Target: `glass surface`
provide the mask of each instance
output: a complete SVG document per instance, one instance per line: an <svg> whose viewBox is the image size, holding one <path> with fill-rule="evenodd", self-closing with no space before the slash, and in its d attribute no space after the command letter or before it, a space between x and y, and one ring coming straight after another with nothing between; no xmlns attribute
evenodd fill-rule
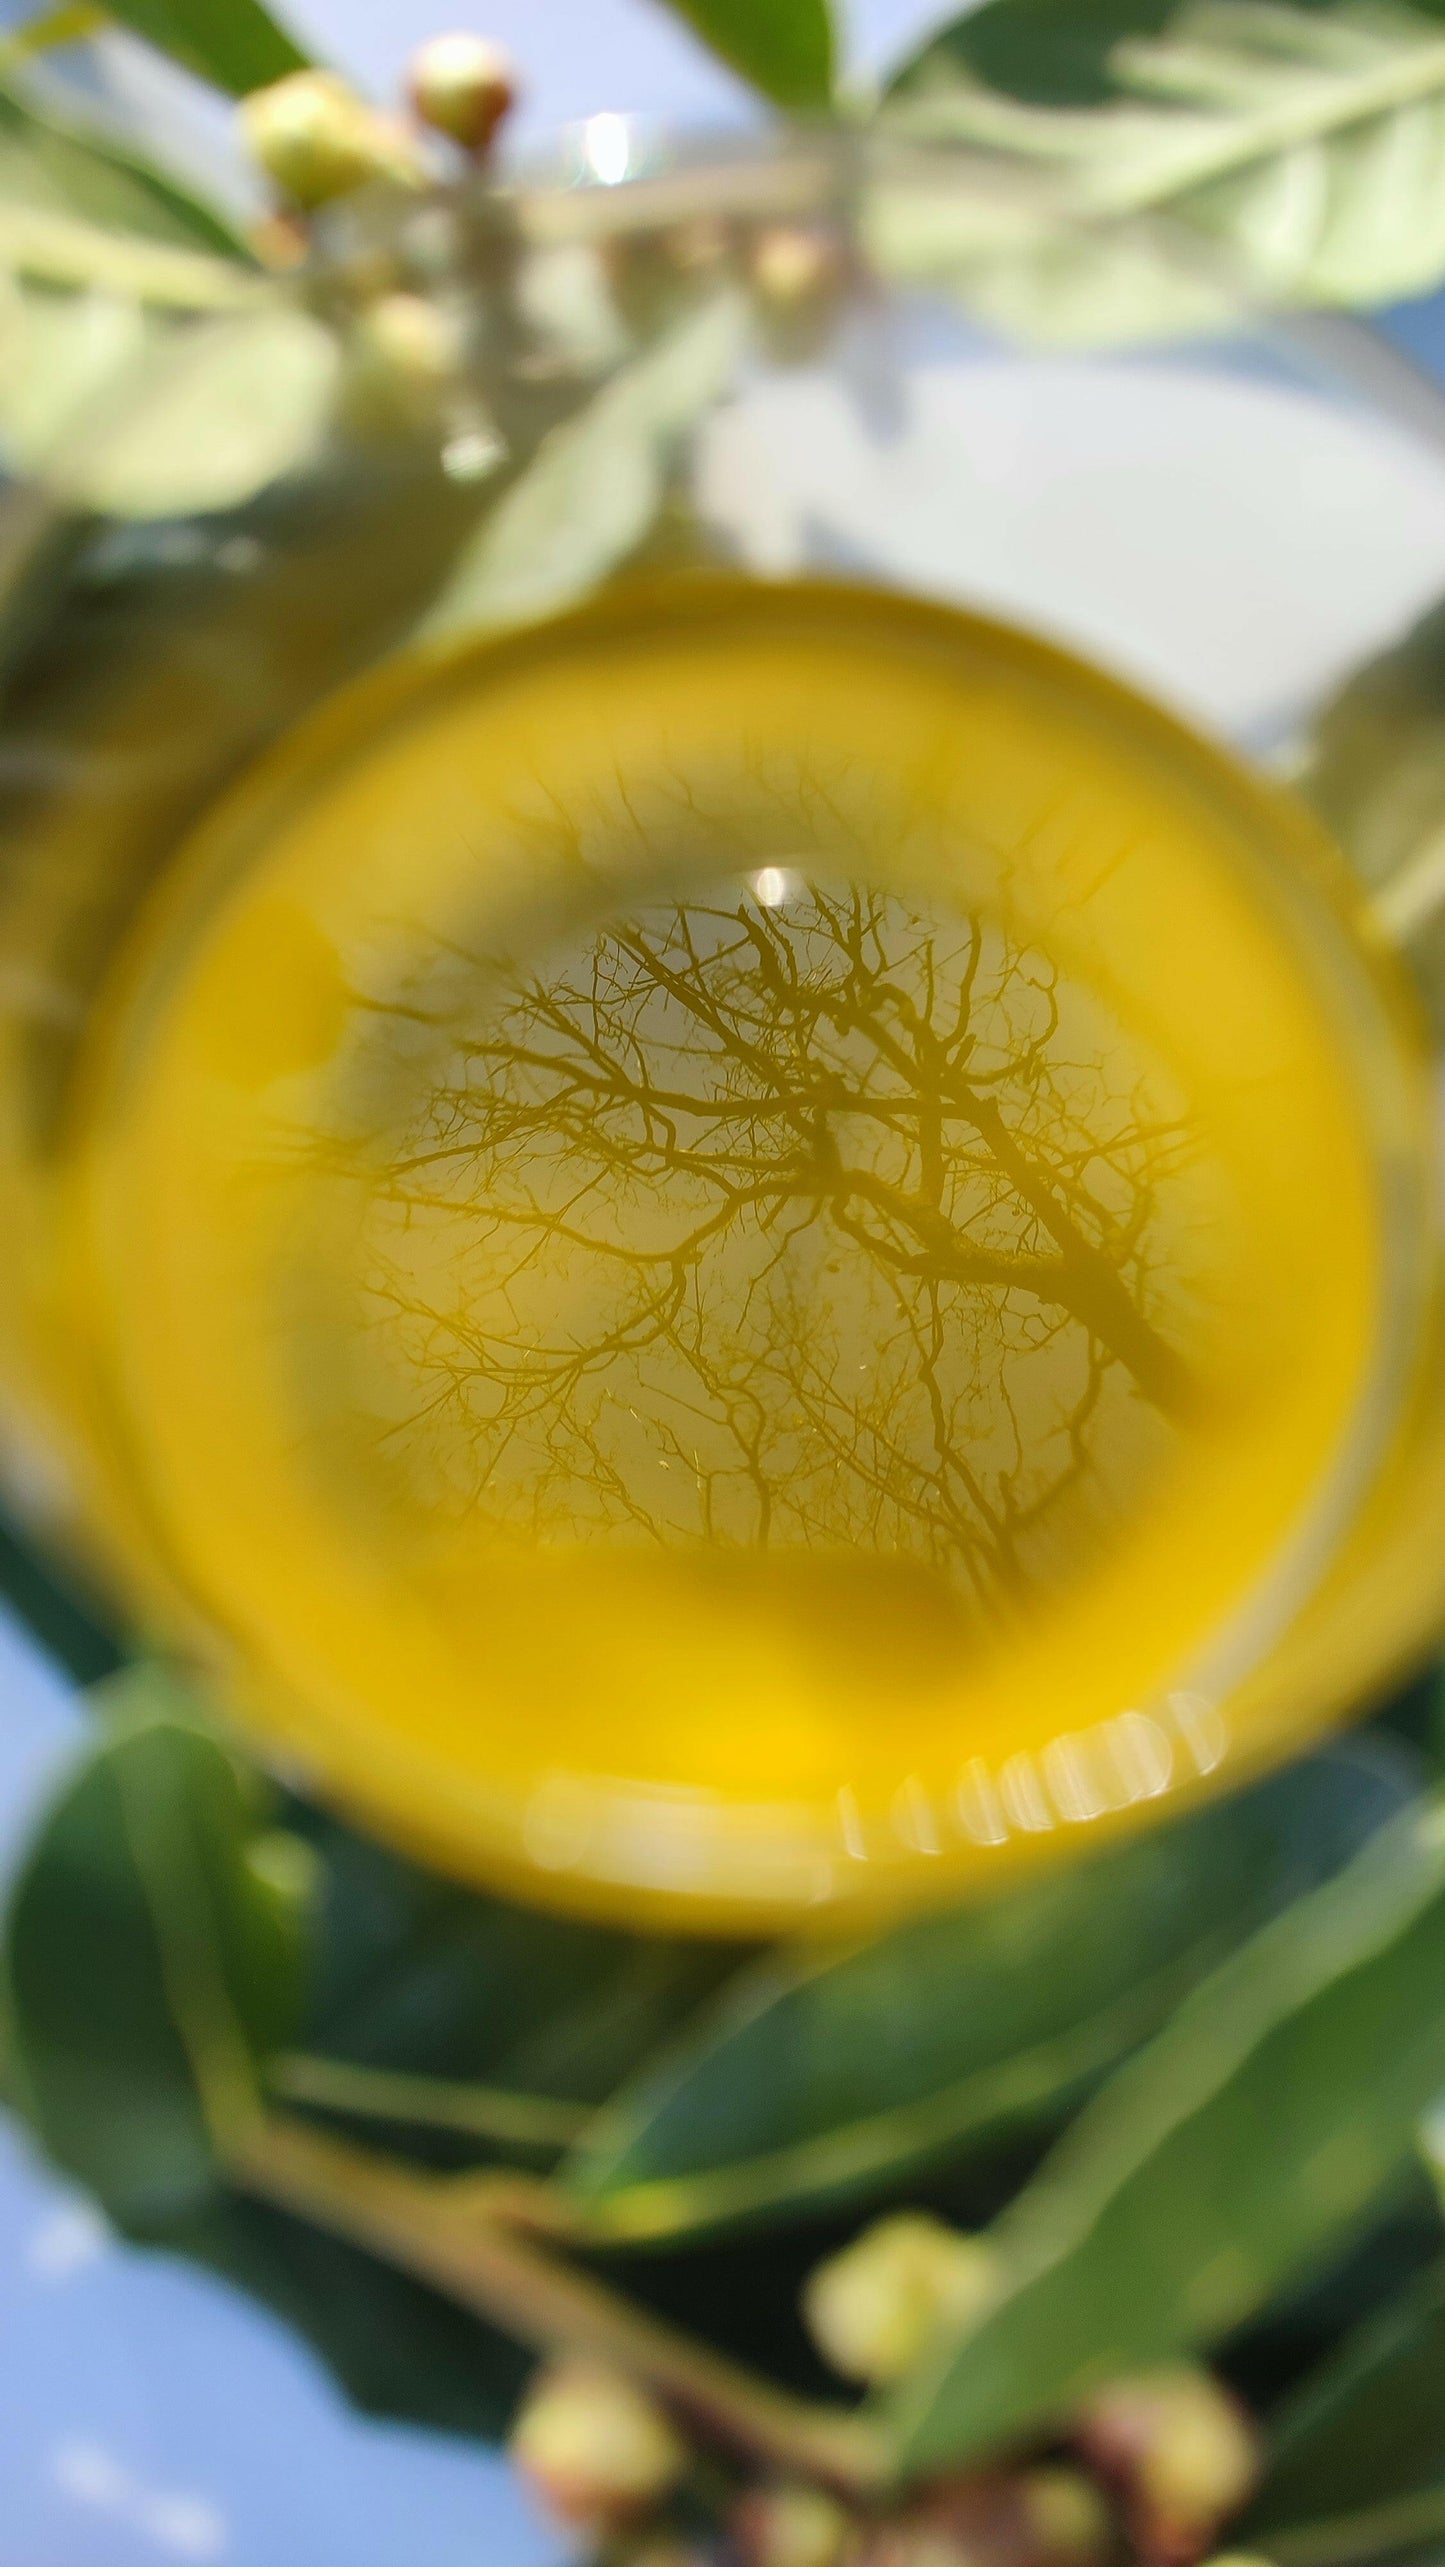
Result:
<svg viewBox="0 0 1445 2567"><path fill-rule="evenodd" d="M1402 975L1304 812L1226 754L1286 749L1318 698L1445 584L1445 474L1432 447L1281 342L1109 360L1005 353L933 298L884 292L857 256L875 175L820 151L678 148L600 117L514 195L346 213L274 325L312 413L267 470L207 448L183 510L156 512L173 385L158 361L56 467L67 492L13 521L0 1137L16 1240L0 1306L12 1496L149 1625L208 1665L243 1726L352 1809L461 1872L573 1903L735 1928L944 1895L1288 1751L1423 1644L1442 1603L1425 1533L1441 1448L1427 1055Z"/></svg>

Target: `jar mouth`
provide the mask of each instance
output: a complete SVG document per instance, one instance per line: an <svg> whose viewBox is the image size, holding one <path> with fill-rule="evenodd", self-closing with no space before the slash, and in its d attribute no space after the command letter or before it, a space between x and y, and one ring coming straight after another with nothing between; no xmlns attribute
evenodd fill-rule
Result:
<svg viewBox="0 0 1445 2567"><path fill-rule="evenodd" d="M1250 1769L1249 1741L1229 1739L1222 1707L1319 1586L1368 1496L1418 1375L1433 1268L1423 1052L1396 965L1371 949L1342 865L1282 800L1112 680L991 623L974 625L978 645L1044 668L1051 685L1067 684L1106 720L1127 721L1145 756L1172 771L1186 796L1208 784L1223 797L1238 839L1255 852L1249 885L1305 959L1321 1018L1337 1035L1364 1103L1364 1157L1372 1174L1382 1287L1371 1303L1373 1334L1363 1375L1323 1476L1265 1568L1198 1648L1169 1665L1163 1694L1116 1705L1107 1752L1126 1773L1114 1799L1091 1798L1089 1731L1040 1742L1011 1760L1025 1844L1083 1819L1112 1818L1226 1765L1241 1780ZM425 1752L372 1742L373 1816L394 1826L409 1802L417 1837L462 1869L457 1842L441 1844L426 1813L454 1804L458 1827L502 1874L536 1866L559 1903L651 1896L700 1921L826 1907L904 1905L931 1881L955 1880L969 1847L938 1864L923 1786L861 1860L849 1844L840 1892L837 1862L822 1850L830 1804L737 1797L682 1787L637 1765L614 1774L548 1769L512 1798L501 1777L473 1776L466 1792L423 1779ZM401 710L414 678L397 669L374 674L274 763L270 790L285 803L320 754L324 762L346 738L377 733ZM959 1828L980 1848L1000 1844L990 1781L980 1779ZM353 1797L334 1715L309 1733L318 1767ZM524 668L558 628L554 619L501 646L503 665ZM307 1739L242 1687L257 1726L294 1745ZM259 802L240 828L234 853L255 842L269 806ZM682 624L689 613L686 584L670 591ZM713 582L692 590L704 616ZM567 619L574 636L598 610ZM454 665L457 686L466 685L466 654Z"/></svg>

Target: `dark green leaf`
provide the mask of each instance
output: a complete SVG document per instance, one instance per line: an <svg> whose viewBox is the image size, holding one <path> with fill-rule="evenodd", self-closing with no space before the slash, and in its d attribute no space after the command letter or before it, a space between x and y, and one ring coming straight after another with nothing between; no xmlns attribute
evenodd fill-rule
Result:
<svg viewBox="0 0 1445 2567"><path fill-rule="evenodd" d="M1161 2023L1178 1998L1262 1922L1340 1867L1407 1795L1403 1764L1365 1747L1343 1747L1225 1804L988 1905L914 1921L859 1950L780 1955L737 1983L713 2018L618 2096L570 2163L570 2183L608 2237L672 2237L880 2190L1009 2130L1054 2118Z"/></svg>
<svg viewBox="0 0 1445 2567"><path fill-rule="evenodd" d="M171 2230L167 2242L263 2301L311 2342L355 2405L368 2412L474 2437L502 2438L531 2359L519 2346L404 2274L306 2223L232 2195Z"/></svg>
<svg viewBox="0 0 1445 2567"><path fill-rule="evenodd" d="M308 2051L363 2066L585 2106L597 2104L739 1966L739 1949L719 1944L637 1937L522 1908L455 1888L333 1822L311 1818L307 1823L322 1865L315 1992L303 2040Z"/></svg>
<svg viewBox="0 0 1445 2567"><path fill-rule="evenodd" d="M1237 2325L1365 2213L1409 2151L1417 2118L1445 2078L1445 1807L1423 1801L1381 1832L1341 1875L1268 1926L1188 1997L1166 2029L1097 2097L993 2231L1005 2277L1000 2295L968 2338L927 2362L899 2393L894 2412L904 2466L912 2472L954 2464L1067 2410L1101 2380L1215 2340Z"/></svg>
<svg viewBox="0 0 1445 2567"><path fill-rule="evenodd" d="M6 1952L11 2094L55 2162L94 2192L120 2227L136 2239L188 2253L251 2291L304 2331L362 2406L459 2431L500 2431L526 2365L516 2348L427 2290L358 2251L232 2192L219 2177L196 2067L198 2053L246 2073L297 2033L304 1987L297 1907L279 1851L299 1841L269 1828L270 1796L208 1737L174 1717L185 1691L160 1668L134 1668L102 1690L113 1723L44 1819L14 1893Z"/></svg>
<svg viewBox="0 0 1445 2567"><path fill-rule="evenodd" d="M246 1858L260 1815L246 1779L219 1747L195 1729L161 1719L105 1736L46 1816L21 1874L10 1912L6 1960L11 2049L19 2100L51 2157L98 2196L118 2222L144 2233L212 2198L218 2186L210 2134L217 2105L247 2079L255 2059L293 2037L301 2000L301 1951Z"/></svg>
<svg viewBox="0 0 1445 2567"><path fill-rule="evenodd" d="M205 81L237 97L306 66L310 59L290 33L258 0L106 0L111 13L121 23Z"/></svg>
<svg viewBox="0 0 1445 2567"><path fill-rule="evenodd" d="M59 1562L51 1559L0 1517L0 1596L41 1645L79 1684L88 1685L115 1673L125 1655L119 1632L103 1608Z"/></svg>
<svg viewBox="0 0 1445 2567"><path fill-rule="evenodd" d="M722 60L775 104L796 113L826 109L832 97L835 66L835 35L827 0L670 0L670 4Z"/></svg>
<svg viewBox="0 0 1445 2567"><path fill-rule="evenodd" d="M1365 304L1425 292L1445 273L1445 39L1436 2L1382 12L1352 0L990 0L934 37L897 74L884 124L925 141L962 144L985 179L971 205L946 167L928 186L882 187L871 225L875 249L890 266L950 284L987 317L1026 334L1085 341L1207 328L1241 303Z"/></svg>
<svg viewBox="0 0 1445 2567"><path fill-rule="evenodd" d="M33 213L79 218L88 224L180 249L198 250L233 258L242 254L243 244L225 218L174 178L106 132L9 87L0 86L0 213L8 217L19 207ZM6 264L4 224L0 222L0 264Z"/></svg>
<svg viewBox="0 0 1445 2567"><path fill-rule="evenodd" d="M1250 2540L1290 2526L1348 2514L1445 2484L1445 2268L1441 2263L1362 2324L1298 2390L1272 2422L1269 2471L1242 2533Z"/></svg>

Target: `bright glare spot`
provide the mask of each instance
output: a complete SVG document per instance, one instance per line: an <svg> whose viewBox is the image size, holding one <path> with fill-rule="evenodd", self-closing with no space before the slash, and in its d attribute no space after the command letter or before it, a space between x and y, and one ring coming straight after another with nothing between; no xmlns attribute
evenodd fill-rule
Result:
<svg viewBox="0 0 1445 2567"><path fill-rule="evenodd" d="M178 2494L143 2498L134 2512L137 2526L148 2531L158 2543L184 2559L211 2560L222 2556L226 2543L224 2520L214 2507L201 2498Z"/></svg>
<svg viewBox="0 0 1445 2567"><path fill-rule="evenodd" d="M109 2241L109 2230L100 2215L88 2204L65 2205L46 2218L28 2240L25 2257L28 2270L42 2281L57 2284L102 2256Z"/></svg>
<svg viewBox="0 0 1445 2567"><path fill-rule="evenodd" d="M751 888L759 905L770 910L779 908L796 895L800 887L797 875L783 868L771 866L762 869L752 877Z"/></svg>
<svg viewBox="0 0 1445 2567"><path fill-rule="evenodd" d="M453 436L443 448L441 458L443 470L454 481L469 482L483 478L503 460L506 452L504 441L494 429L474 428Z"/></svg>
<svg viewBox="0 0 1445 2567"><path fill-rule="evenodd" d="M583 152L586 163L597 180L605 186L617 185L627 176L631 154L629 133L626 118L614 113L599 113L587 120L583 137Z"/></svg>
<svg viewBox="0 0 1445 2567"><path fill-rule="evenodd" d="M138 2530L157 2546L182 2559L205 2561L222 2557L228 2544L225 2518L216 2507L200 2496L146 2488L102 2446L72 2438L60 2444L52 2455L52 2478L65 2495Z"/></svg>

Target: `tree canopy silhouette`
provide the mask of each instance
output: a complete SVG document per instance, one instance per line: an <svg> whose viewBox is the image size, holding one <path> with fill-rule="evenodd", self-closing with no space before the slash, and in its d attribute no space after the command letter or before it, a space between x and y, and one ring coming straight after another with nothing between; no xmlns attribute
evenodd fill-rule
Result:
<svg viewBox="0 0 1445 2567"><path fill-rule="evenodd" d="M1197 1142L1172 1079L1088 993L996 925L929 910L887 892L772 875L710 897L650 905L521 970L476 962L468 1011L437 1031L433 1064L405 1144L369 1183L365 1303L375 1353L401 1392L382 1440L431 1479L432 1497L515 1534L761 1550L869 1550L928 1565L981 1606L1060 1568L1135 1503L1187 1397L1191 1240L1201 1235Z"/></svg>

